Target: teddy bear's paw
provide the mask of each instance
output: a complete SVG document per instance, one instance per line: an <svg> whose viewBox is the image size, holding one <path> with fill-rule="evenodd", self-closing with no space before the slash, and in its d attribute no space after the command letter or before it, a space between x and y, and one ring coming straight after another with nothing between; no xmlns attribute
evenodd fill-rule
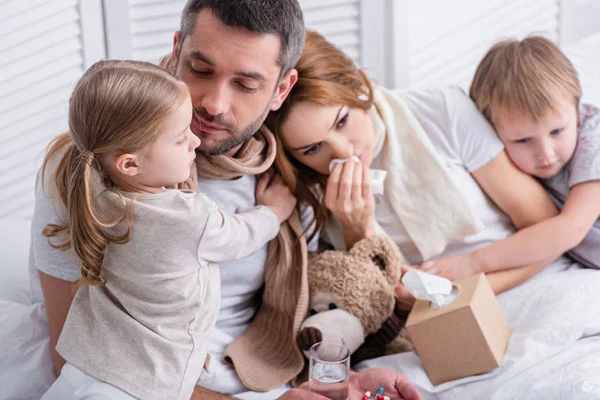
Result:
<svg viewBox="0 0 600 400"><path fill-rule="evenodd" d="M314 327L307 327L302 329L299 333L297 337L297 344L299 348L303 351L308 351L315 344L323 340L323 334L318 328Z"/></svg>

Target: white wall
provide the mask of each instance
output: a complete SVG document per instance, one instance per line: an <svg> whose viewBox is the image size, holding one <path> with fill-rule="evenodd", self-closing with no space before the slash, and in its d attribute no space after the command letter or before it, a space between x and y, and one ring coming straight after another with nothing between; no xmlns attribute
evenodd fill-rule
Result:
<svg viewBox="0 0 600 400"><path fill-rule="evenodd" d="M154 61L170 51L174 31L179 25L179 14L186 0L0 0L0 219L8 217L26 219L32 215L34 178L46 145L51 138L67 129L68 98L75 83L87 67L100 58L134 58ZM353 58L375 81L390 87L420 87L451 84L467 85L478 61L491 43L503 36L522 36L532 32L542 32L564 45L600 29L600 0L299 0L304 11L307 27L318 30Z"/></svg>

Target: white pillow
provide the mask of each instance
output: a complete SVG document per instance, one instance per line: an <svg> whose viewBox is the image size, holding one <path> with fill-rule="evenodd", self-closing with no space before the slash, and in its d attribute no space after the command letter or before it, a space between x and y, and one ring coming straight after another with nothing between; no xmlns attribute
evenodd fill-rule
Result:
<svg viewBox="0 0 600 400"><path fill-rule="evenodd" d="M41 304L31 304L27 305L0 299L0 399L39 399L55 380L54 366L51 354L45 307Z"/></svg>
<svg viewBox="0 0 600 400"><path fill-rule="evenodd" d="M27 305L31 304L31 300L28 269L28 262L30 242L31 221L21 220L0 219L0 299L8 300Z"/></svg>
<svg viewBox="0 0 600 400"><path fill-rule="evenodd" d="M600 107L600 33L597 33L572 44L563 47L563 50L578 71L583 93L582 102L591 103Z"/></svg>

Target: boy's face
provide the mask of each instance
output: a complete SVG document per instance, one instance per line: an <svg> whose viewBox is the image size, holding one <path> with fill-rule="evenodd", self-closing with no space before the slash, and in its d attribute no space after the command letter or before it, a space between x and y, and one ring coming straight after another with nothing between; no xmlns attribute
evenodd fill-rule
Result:
<svg viewBox="0 0 600 400"><path fill-rule="evenodd" d="M510 158L519 169L528 174L544 179L555 176L569 161L573 155L577 142L578 113L574 101L561 98L561 101L556 102L556 112L550 110L536 123L529 114L518 112L509 112L504 109L495 110L492 114L492 122L499 137L502 141Z"/></svg>

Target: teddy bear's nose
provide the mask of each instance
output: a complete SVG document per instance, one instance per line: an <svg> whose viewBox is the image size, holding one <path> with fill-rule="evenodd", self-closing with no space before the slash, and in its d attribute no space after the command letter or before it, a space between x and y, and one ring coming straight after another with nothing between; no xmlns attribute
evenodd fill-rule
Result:
<svg viewBox="0 0 600 400"><path fill-rule="evenodd" d="M308 351L314 344L322 341L323 337L322 332L318 328L312 327L306 327L300 331L297 337L297 343L299 348L303 351Z"/></svg>

